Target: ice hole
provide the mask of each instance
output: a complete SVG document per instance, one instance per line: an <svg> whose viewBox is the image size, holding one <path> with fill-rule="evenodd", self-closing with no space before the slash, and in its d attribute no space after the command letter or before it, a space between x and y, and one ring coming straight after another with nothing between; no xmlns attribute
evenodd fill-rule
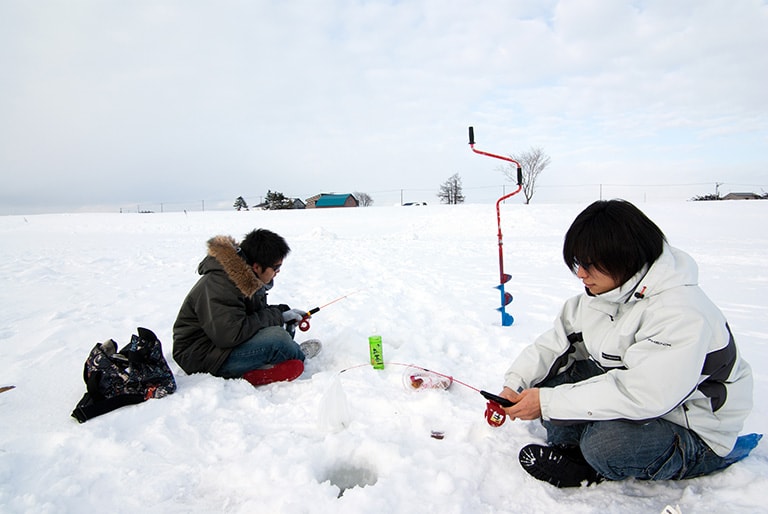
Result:
<svg viewBox="0 0 768 514"><path fill-rule="evenodd" d="M339 493L337 498L341 498L347 490L356 487L363 487L373 485L377 482L377 478L376 473L372 470L361 466L345 464L341 464L331 469L325 479L329 481L333 485L339 488Z"/></svg>

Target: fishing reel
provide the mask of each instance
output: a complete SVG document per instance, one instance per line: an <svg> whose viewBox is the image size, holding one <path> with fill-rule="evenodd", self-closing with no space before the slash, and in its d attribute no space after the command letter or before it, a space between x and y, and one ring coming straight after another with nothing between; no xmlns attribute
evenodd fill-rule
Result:
<svg viewBox="0 0 768 514"><path fill-rule="evenodd" d="M513 406L515 404L506 398L496 395L486 391L480 391L481 395L488 400L485 412L485 418L489 425L493 427L499 427L503 425L506 420L507 416L503 408Z"/></svg>
<svg viewBox="0 0 768 514"><path fill-rule="evenodd" d="M486 406L485 415L486 420L489 425L495 428L502 426L506 420L506 414L502 407L497 403L492 401L488 401Z"/></svg>

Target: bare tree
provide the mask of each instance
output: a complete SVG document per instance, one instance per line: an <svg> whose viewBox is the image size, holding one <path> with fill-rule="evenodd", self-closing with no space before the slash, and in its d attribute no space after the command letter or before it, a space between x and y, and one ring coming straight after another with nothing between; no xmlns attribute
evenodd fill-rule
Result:
<svg viewBox="0 0 768 514"><path fill-rule="evenodd" d="M550 164L551 158L539 147L532 147L527 151L508 156L520 164L522 171L522 191L525 197L525 203L529 204L534 194L536 182L540 173ZM512 163L508 163L498 168L511 180L517 184L517 167Z"/></svg>
<svg viewBox="0 0 768 514"><path fill-rule="evenodd" d="M362 192L356 192L352 194L358 201L359 207L365 207L373 205L374 201L372 197L366 193Z"/></svg>
<svg viewBox="0 0 768 514"><path fill-rule="evenodd" d="M461 179L458 173L456 173L440 186L440 190L437 195L442 203L451 204L456 204L463 203L465 198L463 192Z"/></svg>

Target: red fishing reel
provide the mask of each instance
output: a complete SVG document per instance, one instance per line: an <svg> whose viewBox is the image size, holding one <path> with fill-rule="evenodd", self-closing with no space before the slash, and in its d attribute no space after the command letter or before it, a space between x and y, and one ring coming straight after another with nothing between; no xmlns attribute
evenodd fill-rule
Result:
<svg viewBox="0 0 768 514"><path fill-rule="evenodd" d="M512 406L514 404L509 399L484 391L480 391L481 395L488 400L486 407L485 416L488 424L494 427L499 427L505 423L507 415L504 408Z"/></svg>
<svg viewBox="0 0 768 514"><path fill-rule="evenodd" d="M308 311L306 315L302 319L299 323L298 328L303 332L309 331L310 325L309 320L311 316L319 311L321 307L317 307Z"/></svg>
<svg viewBox="0 0 768 514"><path fill-rule="evenodd" d="M503 425L506 420L506 414L503 408L497 403L493 401L488 401L486 406L485 415L486 420L490 426L495 427L499 427Z"/></svg>

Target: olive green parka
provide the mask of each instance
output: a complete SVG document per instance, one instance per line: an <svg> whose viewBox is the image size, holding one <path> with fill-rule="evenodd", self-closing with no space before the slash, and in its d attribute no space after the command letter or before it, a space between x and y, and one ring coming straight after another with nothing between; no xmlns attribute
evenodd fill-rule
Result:
<svg viewBox="0 0 768 514"><path fill-rule="evenodd" d="M208 255L199 263L198 272L201 277L186 296L173 327L173 358L186 373L207 372L215 375L234 348L252 337L262 328L283 325L282 311L289 309L287 305L267 305L267 292L273 284L264 284L238 252L238 244L231 236L218 235L207 241Z"/></svg>

